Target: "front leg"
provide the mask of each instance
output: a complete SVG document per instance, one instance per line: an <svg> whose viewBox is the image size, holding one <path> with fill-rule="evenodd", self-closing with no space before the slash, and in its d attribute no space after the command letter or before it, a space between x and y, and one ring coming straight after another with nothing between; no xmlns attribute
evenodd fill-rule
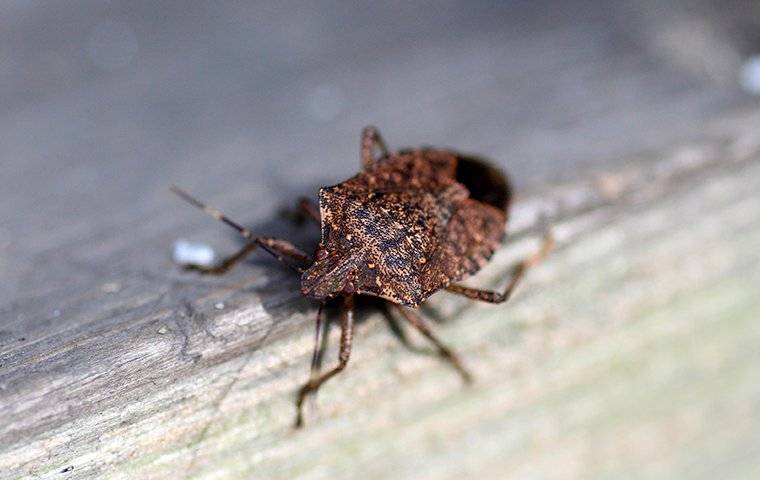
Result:
<svg viewBox="0 0 760 480"><path fill-rule="evenodd" d="M176 186L171 186L170 189L182 199L216 219L237 230L248 242L240 251L224 260L219 264L212 267L190 264L185 264L186 268L210 274L223 274L258 247L260 247L275 257L280 261L284 261L284 257L292 258L300 262L308 264L312 263L311 257L287 240L261 236L255 236L252 232L217 209L202 202ZM301 273L302 268L287 264Z"/></svg>
<svg viewBox="0 0 760 480"><path fill-rule="evenodd" d="M305 197L301 197L298 201L298 210L303 214L308 217L316 223L316 225L321 226L321 217L320 210L319 206L309 199Z"/></svg>
<svg viewBox="0 0 760 480"><path fill-rule="evenodd" d="M284 261L285 257L291 258L303 264L311 264L311 257L299 249L289 241L267 237L256 237L249 242L236 253L224 259L216 265L208 266L193 264L186 264L182 266L189 270L194 270L204 274L217 275L224 274L237 264L243 260L258 247L262 248L280 261Z"/></svg>
<svg viewBox="0 0 760 480"><path fill-rule="evenodd" d="M361 139L361 157L363 169L366 169L373 165L375 161L375 146L379 149L382 157L389 157L389 152L377 128L370 126L363 128Z"/></svg>
<svg viewBox="0 0 760 480"><path fill-rule="evenodd" d="M339 361L338 365L325 373L320 375L313 375L317 372L313 368L312 372L312 376L308 382L301 387L298 393L296 404L297 413L296 416L295 427L298 428L303 425L303 405L304 401L307 396L316 392L322 384L341 371L346 367L350 356L353 336L353 326L354 304L353 296L345 296L343 302L341 313L341 333L340 340Z"/></svg>

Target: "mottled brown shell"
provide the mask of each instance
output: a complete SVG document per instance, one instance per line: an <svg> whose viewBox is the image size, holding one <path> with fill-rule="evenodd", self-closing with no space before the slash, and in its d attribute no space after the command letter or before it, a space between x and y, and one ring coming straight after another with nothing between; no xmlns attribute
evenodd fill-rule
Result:
<svg viewBox="0 0 760 480"><path fill-rule="evenodd" d="M481 161L448 151L422 149L402 152L375 161L349 180L320 190L320 203L322 230L321 254L303 276L303 289L313 296L322 297L338 293L348 285L357 293L378 296L398 304L416 306L436 291L479 270L489 259L502 240L505 230L509 192L506 180L500 172Z"/></svg>

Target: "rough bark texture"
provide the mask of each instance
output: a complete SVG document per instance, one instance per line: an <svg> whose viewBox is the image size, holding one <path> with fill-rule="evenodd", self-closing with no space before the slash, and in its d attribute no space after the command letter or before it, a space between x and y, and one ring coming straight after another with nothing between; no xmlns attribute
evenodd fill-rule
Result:
<svg viewBox="0 0 760 480"><path fill-rule="evenodd" d="M145 5L130 13L104 12L134 26L141 50L131 65L107 74L83 67L72 84L25 82L60 70L23 68L40 64L75 69L76 63L47 63L44 45L64 58L78 58L81 43L60 41L93 27L91 11L53 5L29 15L7 10L9 52L18 52L19 83L0 79L11 100L0 118L3 153L0 223L0 478L423 478L754 478L760 475L760 369L760 109L714 75L700 76L695 59L661 47L650 26L681 22L684 16L631 15L591 2L571 2L552 8L538 1L508 12L466 5L453 13L430 7L413 28L403 21L420 12L399 5L386 11L349 11L353 23L318 10L278 15L260 8L211 11L184 3L159 15ZM358 311L352 360L345 372L324 386L301 431L292 431L294 391L307 378L316 306L299 295L297 275L260 255L220 279L181 271L168 260L171 243L181 237L211 241L222 252L239 246L219 225L170 197L167 184L180 183L250 225L257 233L289 236L308 249L319 241L316 228L287 226L276 210L358 170L358 130L366 123L378 124L391 145L443 144L494 158L517 186L507 243L468 285L483 287L503 286L511 266L538 247L541 215L550 219L559 248L529 275L510 304L482 305L439 292L422 309L477 376L467 388L415 332L406 331L407 347L372 305ZM310 109L342 87L343 109L326 119ZM714 46L741 55L731 33L716 16ZM253 35L268 55L250 56L243 40ZM337 329L332 328L326 365L336 360ZM705 48L700 64L724 72ZM284 33L265 29L277 21L293 27ZM174 18L138 28L140 18Z"/></svg>

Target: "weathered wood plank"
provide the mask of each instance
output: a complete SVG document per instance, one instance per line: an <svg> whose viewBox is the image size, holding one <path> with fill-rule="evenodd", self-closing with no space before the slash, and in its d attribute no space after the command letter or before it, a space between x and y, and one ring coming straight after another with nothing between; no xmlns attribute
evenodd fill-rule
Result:
<svg viewBox="0 0 760 480"><path fill-rule="evenodd" d="M279 305L267 304L265 291L250 292L255 280L240 285L242 292L214 290L193 299L180 312L152 297L121 314L134 317L132 329L91 333L32 358L21 349L3 357L4 417L0 471L46 478L71 465L81 477L164 478L183 472L197 479L252 475L265 478L349 478L353 477L440 478L537 474L557 478L655 475L701 477L723 468L727 461L738 476L758 471L760 375L754 366L760 354L759 298L760 262L754 253L760 245L760 147L758 137L750 134L677 149L648 164L633 165L591 181L558 186L516 204L516 239L477 280L479 284L499 284L510 264L537 246L530 232L538 211L550 214L561 246L549 260L532 272L512 305L499 307L475 305L439 294L429 306L442 319L441 334L458 347L479 378L473 388L462 388L456 375L432 357L407 351L390 335L378 315L367 312L358 328L355 352L348 372L325 387L304 431L291 431L293 390L304 379L310 350L313 307L293 296L278 296ZM283 278L277 287L295 286L295 281ZM425 344L409 333L414 344Z"/></svg>

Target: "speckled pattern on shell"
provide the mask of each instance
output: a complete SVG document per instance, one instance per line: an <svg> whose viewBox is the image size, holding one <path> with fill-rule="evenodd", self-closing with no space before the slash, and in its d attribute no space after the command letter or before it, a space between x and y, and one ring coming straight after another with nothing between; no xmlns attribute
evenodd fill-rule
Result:
<svg viewBox="0 0 760 480"><path fill-rule="evenodd" d="M420 149L400 152L377 160L355 176L339 184L321 189L319 199L322 227L321 249L325 251L303 275L303 288L315 295L338 294L349 281L356 293L377 296L398 304L415 307L436 291L477 271L487 262L504 237L507 215L507 200L496 206L473 199L467 187L458 181L458 167L466 159L453 151ZM506 179L492 167L483 163L483 174L497 175L496 183L506 185Z"/></svg>

